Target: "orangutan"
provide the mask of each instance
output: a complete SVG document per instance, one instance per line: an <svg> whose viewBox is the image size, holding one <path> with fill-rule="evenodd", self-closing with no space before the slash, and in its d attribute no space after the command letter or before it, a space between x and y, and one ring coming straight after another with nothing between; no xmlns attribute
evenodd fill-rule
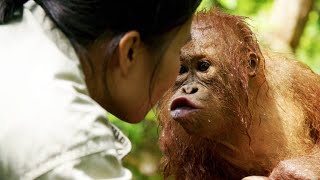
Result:
<svg viewBox="0 0 320 180"><path fill-rule="evenodd" d="M249 176L265 176L271 179L320 179L320 77L300 62L261 50L255 36L248 26L243 17L225 14L217 10L212 10L208 12L201 12L196 15L192 24L191 41L181 49L181 68L175 84L165 95L159 104L160 140L160 147L164 155L163 160L163 169L165 178L172 177L176 179L201 180L222 179L239 179Z"/></svg>

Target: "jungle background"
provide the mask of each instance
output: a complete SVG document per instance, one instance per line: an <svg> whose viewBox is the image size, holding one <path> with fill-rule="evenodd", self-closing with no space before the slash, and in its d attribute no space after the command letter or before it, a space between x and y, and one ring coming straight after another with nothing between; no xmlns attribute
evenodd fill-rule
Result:
<svg viewBox="0 0 320 180"><path fill-rule="evenodd" d="M305 63L313 69L316 73L320 74L320 0L203 0L197 11L209 10L212 7L217 7L228 13L248 17L247 21L255 33L260 43L276 52L283 53L289 56L293 56L297 59ZM162 179L159 170L159 166L161 157L161 153L158 147L158 135L159 129L154 110L152 110L140 124L129 124L124 122L109 114L109 119L125 133L132 142L132 151L123 161L125 167L129 168L133 173L134 179L139 180L155 180Z"/></svg>

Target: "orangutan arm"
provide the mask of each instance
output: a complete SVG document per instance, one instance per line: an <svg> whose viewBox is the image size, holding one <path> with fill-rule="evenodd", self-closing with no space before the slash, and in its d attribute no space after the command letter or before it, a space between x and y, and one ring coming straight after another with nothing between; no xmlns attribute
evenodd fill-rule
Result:
<svg viewBox="0 0 320 180"><path fill-rule="evenodd" d="M316 145L316 146L313 150L309 155L303 156L298 158L281 161L272 172L269 178L273 180L284 179L292 179L307 180L320 179L320 145Z"/></svg>

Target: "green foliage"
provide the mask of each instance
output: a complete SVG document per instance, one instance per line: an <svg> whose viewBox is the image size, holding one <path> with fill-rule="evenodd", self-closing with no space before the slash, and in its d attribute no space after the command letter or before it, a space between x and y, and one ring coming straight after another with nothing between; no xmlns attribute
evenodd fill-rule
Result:
<svg viewBox="0 0 320 180"><path fill-rule="evenodd" d="M138 124L130 124L125 122L121 120L109 113L107 116L111 123L112 123L122 130L132 142L132 151L138 151L142 144L146 143L146 141L149 142L157 142L158 128L157 129L158 126L156 122L156 118L155 111L153 110L149 112L145 118L145 120Z"/></svg>
<svg viewBox="0 0 320 180"><path fill-rule="evenodd" d="M214 6L219 8L227 12L234 14L245 16L250 16L258 14L261 10L268 9L272 6L272 0L223 0L203 0L201 4L198 9L199 10L209 9Z"/></svg>
<svg viewBox="0 0 320 180"><path fill-rule="evenodd" d="M310 13L308 22L306 28L302 37L301 38L299 46L296 52L296 54L297 58L311 67L315 72L320 73L320 19L319 15L320 14L315 11L314 11Z"/></svg>
<svg viewBox="0 0 320 180"><path fill-rule="evenodd" d="M199 6L197 10L197 11L202 10L210 9L212 7L216 5L216 1L212 0L202 0L202 2Z"/></svg>
<svg viewBox="0 0 320 180"><path fill-rule="evenodd" d="M226 9L229 9L231 13L234 13L239 15L248 16L252 16L258 14L261 10L268 9L271 7L273 1L269 0L254 0L256 1L250 0L238 0L240 1L232 0L221 0L221 4L223 4Z"/></svg>
<svg viewBox="0 0 320 180"><path fill-rule="evenodd" d="M160 161L161 155L160 151L158 147L158 123L156 122L156 118L155 111L153 110L146 115L145 120L138 124L130 124L125 122L121 120L109 113L107 116L111 123L112 123L122 130L125 135L129 138L132 144L132 149L128 156L123 161L125 167L129 168L133 172L134 179L141 180L160 180L161 178L158 168ZM151 170L146 165L152 168Z"/></svg>

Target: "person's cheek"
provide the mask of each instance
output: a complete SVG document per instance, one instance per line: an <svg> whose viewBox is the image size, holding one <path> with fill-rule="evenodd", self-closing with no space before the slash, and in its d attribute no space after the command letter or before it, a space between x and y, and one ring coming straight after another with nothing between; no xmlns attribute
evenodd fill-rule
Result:
<svg viewBox="0 0 320 180"><path fill-rule="evenodd" d="M165 72L164 77L166 77L165 84L165 88L168 89L174 84L178 75L180 66L180 62L179 57L180 59L179 51L178 50L172 51L171 52L170 56L168 56L166 60L166 64L167 64Z"/></svg>
<svg viewBox="0 0 320 180"><path fill-rule="evenodd" d="M179 58L179 55L172 56L174 55L172 53L171 56L167 56L167 58L162 62L159 70L160 70L155 81L153 81L157 83L155 84L154 85L154 94L152 99L152 103L155 104L171 86L175 83L176 79L177 76L179 72L180 62L178 58Z"/></svg>
<svg viewBox="0 0 320 180"><path fill-rule="evenodd" d="M169 87L173 86L173 84L174 84L179 73L180 63L179 57L180 57L178 53L176 56L177 57L175 57L171 67L169 68L173 69L170 71L172 72L170 78L169 83L170 81Z"/></svg>

